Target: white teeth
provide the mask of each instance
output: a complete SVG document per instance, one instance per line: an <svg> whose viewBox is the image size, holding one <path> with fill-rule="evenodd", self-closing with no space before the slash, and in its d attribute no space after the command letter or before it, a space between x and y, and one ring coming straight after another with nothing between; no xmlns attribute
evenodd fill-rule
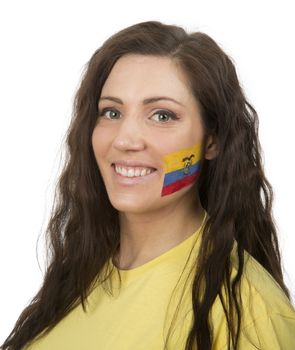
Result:
<svg viewBox="0 0 295 350"><path fill-rule="evenodd" d="M121 174L124 176L128 176L128 173L126 169L125 168L121 168L122 170L121 169ZM120 172L119 171L119 173L120 173Z"/></svg>
<svg viewBox="0 0 295 350"><path fill-rule="evenodd" d="M128 177L130 177L134 176L134 170L130 168L129 167L127 174Z"/></svg>
<svg viewBox="0 0 295 350"><path fill-rule="evenodd" d="M150 169L142 169L140 175L140 176L144 176L149 174L150 173Z"/></svg>
<svg viewBox="0 0 295 350"><path fill-rule="evenodd" d="M115 165L115 171L123 176L129 177L140 176L144 176L150 174L153 170L150 168L143 168L129 167L127 168Z"/></svg>

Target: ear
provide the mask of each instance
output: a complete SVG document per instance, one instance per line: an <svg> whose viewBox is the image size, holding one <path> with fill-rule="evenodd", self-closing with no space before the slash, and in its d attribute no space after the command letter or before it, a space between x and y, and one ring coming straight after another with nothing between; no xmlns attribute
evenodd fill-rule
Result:
<svg viewBox="0 0 295 350"><path fill-rule="evenodd" d="M216 156L217 158L218 152L217 137L214 135L209 135L206 141L205 148L205 154L204 158L209 160L214 159Z"/></svg>

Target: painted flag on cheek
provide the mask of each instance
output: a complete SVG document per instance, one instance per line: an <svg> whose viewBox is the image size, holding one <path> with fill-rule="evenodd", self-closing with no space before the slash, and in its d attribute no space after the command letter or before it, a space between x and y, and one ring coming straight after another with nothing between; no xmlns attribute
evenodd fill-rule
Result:
<svg viewBox="0 0 295 350"><path fill-rule="evenodd" d="M198 178L200 171L201 144L197 144L193 146L164 156L164 173L165 173L163 186L161 196L169 195L194 182Z"/></svg>

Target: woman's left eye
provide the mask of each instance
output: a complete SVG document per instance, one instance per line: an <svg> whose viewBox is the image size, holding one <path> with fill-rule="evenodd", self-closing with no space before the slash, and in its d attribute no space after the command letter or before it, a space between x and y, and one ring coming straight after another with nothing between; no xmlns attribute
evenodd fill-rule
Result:
<svg viewBox="0 0 295 350"><path fill-rule="evenodd" d="M161 116L157 119L160 120L161 122L165 122L169 120L175 120L179 119L174 113L168 112L164 110L156 111L158 112L153 115L154 116L156 115ZM167 116L163 118L162 116Z"/></svg>

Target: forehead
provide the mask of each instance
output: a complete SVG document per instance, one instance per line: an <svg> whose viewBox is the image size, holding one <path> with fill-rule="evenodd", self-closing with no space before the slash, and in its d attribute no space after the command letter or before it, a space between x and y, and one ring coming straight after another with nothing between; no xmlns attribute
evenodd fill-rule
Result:
<svg viewBox="0 0 295 350"><path fill-rule="evenodd" d="M154 95L164 95L179 100L183 103L189 103L193 96L188 87L188 82L184 72L173 60L167 57L163 57L143 55L128 54L120 58L113 67L102 89L102 94L112 94L127 100L136 98L143 99L147 96Z"/></svg>

